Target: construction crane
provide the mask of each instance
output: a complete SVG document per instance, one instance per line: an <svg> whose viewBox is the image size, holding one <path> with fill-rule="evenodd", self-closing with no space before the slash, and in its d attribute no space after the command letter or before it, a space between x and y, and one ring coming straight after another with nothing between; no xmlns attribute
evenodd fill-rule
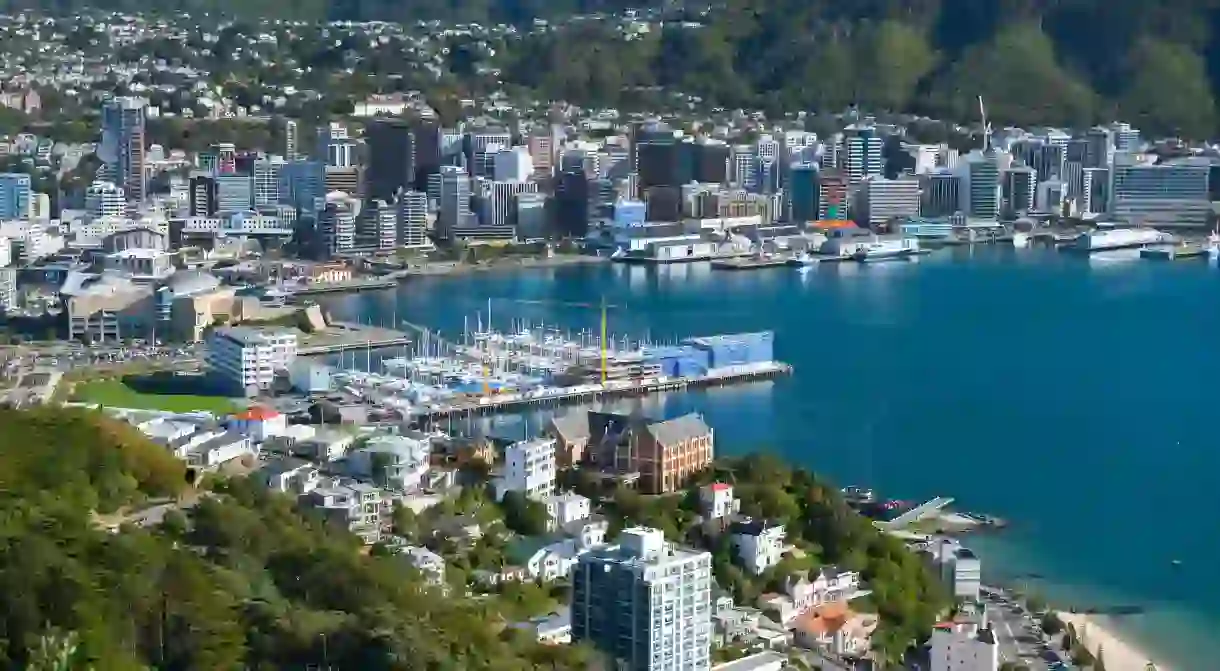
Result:
<svg viewBox="0 0 1220 671"><path fill-rule="evenodd" d="M983 98L980 94L978 98L983 134L983 152L986 153L990 148L990 141L992 133L992 129L987 119Z"/></svg>

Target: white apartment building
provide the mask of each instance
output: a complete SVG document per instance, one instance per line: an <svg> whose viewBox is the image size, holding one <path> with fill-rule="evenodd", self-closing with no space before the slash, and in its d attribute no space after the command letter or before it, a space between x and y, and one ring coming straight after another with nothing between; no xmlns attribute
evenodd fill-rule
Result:
<svg viewBox="0 0 1220 671"><path fill-rule="evenodd" d="M591 502L588 498L572 492L547 495L543 500L550 518L552 529L561 528L574 522L588 518L592 512Z"/></svg>
<svg viewBox="0 0 1220 671"><path fill-rule="evenodd" d="M618 544L581 555L573 571L571 615L573 642L585 641L617 660L618 668L633 671L710 671L711 629L711 556L709 552L689 550L666 542L661 531L647 528L631 528L623 531Z"/></svg>
<svg viewBox="0 0 1220 671"><path fill-rule="evenodd" d="M773 524L761 519L747 519L730 525L729 530L739 560L746 570L754 575L760 575L772 566L778 564L784 551L785 531L783 525Z"/></svg>
<svg viewBox="0 0 1220 671"><path fill-rule="evenodd" d="M957 617L954 621L941 623L934 627L931 639L931 671L997 671L999 667L999 648L994 633L987 624L985 612L973 612L967 611Z"/></svg>
<svg viewBox="0 0 1220 671"><path fill-rule="evenodd" d="M541 500L554 492L556 477L555 440L546 438L514 443L506 447L502 474L494 480L497 500L501 500L508 491L517 491L532 499Z"/></svg>
<svg viewBox="0 0 1220 671"><path fill-rule="evenodd" d="M981 561L974 552L960 544L957 540L945 538L928 544L928 549L934 564L943 582L955 598L978 601L981 583Z"/></svg>
<svg viewBox="0 0 1220 671"><path fill-rule="evenodd" d="M207 351L205 359L209 370L216 376L236 389L250 390L270 388L278 371L287 370L296 358L297 346L297 337L294 332L284 329L249 327L239 326L215 329L207 340Z"/></svg>

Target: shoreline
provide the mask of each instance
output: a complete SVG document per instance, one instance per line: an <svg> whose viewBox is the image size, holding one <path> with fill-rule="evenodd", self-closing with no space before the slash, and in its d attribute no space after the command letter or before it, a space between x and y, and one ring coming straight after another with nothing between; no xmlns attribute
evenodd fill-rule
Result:
<svg viewBox="0 0 1220 671"><path fill-rule="evenodd" d="M571 266L610 263L610 258L588 255L572 254L574 255L559 255L549 258L535 258L527 257L516 259L505 259L483 264L455 263L446 266L444 262L436 262L430 265L437 267L409 268L404 274L404 279L438 277L460 276L484 272L547 269Z"/></svg>
<svg viewBox="0 0 1220 671"><path fill-rule="evenodd" d="M1131 643L1131 637L1118 635L1114 624L1105 616L1063 612L1055 612L1065 625L1072 625L1081 641L1095 657L1101 649L1106 668L1112 671L1146 671L1150 661L1154 663L1156 671L1174 671L1170 667L1148 655L1145 649Z"/></svg>

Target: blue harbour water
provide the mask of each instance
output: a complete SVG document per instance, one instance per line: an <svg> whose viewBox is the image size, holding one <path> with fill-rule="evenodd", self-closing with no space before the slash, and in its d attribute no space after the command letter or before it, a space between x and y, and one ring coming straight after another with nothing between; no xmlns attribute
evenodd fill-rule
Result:
<svg viewBox="0 0 1220 671"><path fill-rule="evenodd" d="M777 356L795 365L794 376L771 382L658 397L645 401L658 415L700 410L715 429L721 455L765 448L844 483L872 486L888 497L907 499L954 496L959 508L1001 516L1013 523L1009 531L972 539L991 577L1021 582L1065 604L1143 606L1146 614L1118 619L1116 626L1177 671L1212 668L1220 652L1220 573L1215 568L1220 549L1220 458L1216 437L1220 375L1220 270L1204 262L1157 263L1119 256L1090 259L1043 249L984 248L941 250L916 262L822 265L803 275L791 269L719 273L702 264L654 268L602 265L415 280L394 291L326 298L336 316L385 324L395 316L460 334L464 316L491 308L496 326L508 328L510 318L596 331L600 317L596 304L606 298L611 332L660 340L725 332L775 330Z"/></svg>

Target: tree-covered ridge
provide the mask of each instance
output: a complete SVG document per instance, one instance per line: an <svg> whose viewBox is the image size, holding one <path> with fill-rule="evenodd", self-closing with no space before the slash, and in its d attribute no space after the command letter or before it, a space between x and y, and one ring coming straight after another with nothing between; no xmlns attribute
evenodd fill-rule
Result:
<svg viewBox="0 0 1220 671"><path fill-rule="evenodd" d="M658 85L728 107L760 107L776 112L803 110L839 112L853 103L870 112L915 112L955 121L977 120L979 95L983 97L995 122L1024 125L1080 125L1122 118L1151 133L1207 138L1216 133L1215 94L1220 87L1220 35L1209 29L1220 24L1220 11L1204 0L1180 0L1169 13L1162 3L1090 0L1059 2L980 0L882 0L862 2L731 0L694 24L674 22L632 40L616 39L610 26L584 25L520 39L507 78L568 100L608 102L631 95L631 88ZM564 63L564 67L533 67L538 63Z"/></svg>
<svg viewBox="0 0 1220 671"><path fill-rule="evenodd" d="M101 527L90 504L118 509L145 499L173 493L191 500L180 466L165 465L165 452L120 423L87 412L56 410L0 411L0 478L0 662L1 668L139 671L150 668L190 670L335 668L340 669L482 669L512 671L590 668L590 658L582 647L545 647L507 632L492 600L478 601L455 595L442 599L400 557L364 554L356 539L299 514L290 498L268 494L248 480L233 481L200 501L187 515L172 510L156 530L124 526L114 534ZM51 666L49 660L69 656L67 666Z"/></svg>

